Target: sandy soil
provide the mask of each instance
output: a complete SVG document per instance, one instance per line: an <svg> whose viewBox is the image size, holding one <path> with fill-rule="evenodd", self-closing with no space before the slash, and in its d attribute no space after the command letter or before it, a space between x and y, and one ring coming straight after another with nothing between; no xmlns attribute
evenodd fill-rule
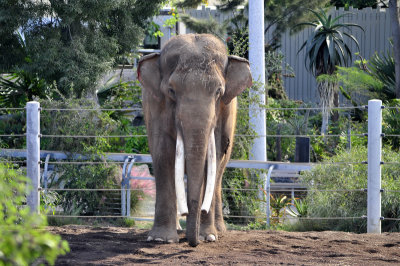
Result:
<svg viewBox="0 0 400 266"><path fill-rule="evenodd" d="M49 231L59 234L70 243L71 253L58 258L56 265L101 265L152 264L177 265L194 264L217 265L264 265L268 264L303 265L327 264L334 265L400 265L400 233L384 233L380 235L356 234L341 232L294 232L272 231L229 231L220 237L219 241L214 243L202 243L196 248L190 247L185 238L184 231L180 232L180 243L174 244L161 244L146 242L148 230L140 229L113 227L65 226L59 227L49 227Z"/></svg>

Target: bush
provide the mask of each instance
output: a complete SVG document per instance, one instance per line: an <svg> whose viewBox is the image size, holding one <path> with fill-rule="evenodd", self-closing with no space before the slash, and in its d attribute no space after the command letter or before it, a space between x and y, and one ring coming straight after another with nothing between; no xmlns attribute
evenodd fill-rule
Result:
<svg viewBox="0 0 400 266"><path fill-rule="evenodd" d="M41 101L41 107L45 109L41 112L41 131L43 135L58 135L63 136L72 135L99 136L110 135L115 132L119 124L106 113L98 110L99 106L92 100L88 99L83 99L65 98L61 101L47 100ZM69 153L91 154L100 155L95 153L99 151L104 151L109 147L108 140L103 137L73 138L75 137L44 137L41 141L42 149L47 150L54 150L63 151ZM55 109L92 109L90 110L72 110L60 111Z"/></svg>
<svg viewBox="0 0 400 266"><path fill-rule="evenodd" d="M25 201L25 196L27 179L14 170L4 165L0 164L0 236L0 265L37 265L46 262L53 265L58 255L62 255L69 251L69 247L67 242L62 240L60 236L49 233L45 231L46 221L46 217L29 212L29 208L22 206Z"/></svg>
<svg viewBox="0 0 400 266"><path fill-rule="evenodd" d="M309 217L359 217L367 215L367 193L361 190L367 188L367 165L363 164L352 164L352 162L361 162L367 160L367 148L364 146L354 146L350 152L342 150L335 156L325 160L326 164L316 166L311 171L302 173L302 181L309 187L306 199L308 206L308 213ZM333 230L348 231L360 233L366 232L366 219L349 219L345 220L335 219L334 220L300 221L297 227L309 230ZM396 192L387 191L382 194L382 216L386 218L400 218L400 198ZM400 164L389 164L382 167L382 188L386 190L400 190ZM389 148L385 148L382 153L384 162L400 162L400 154L394 152ZM400 225L399 221L383 221L383 231L400 231ZM343 164L328 164L331 162L346 162Z"/></svg>
<svg viewBox="0 0 400 266"><path fill-rule="evenodd" d="M78 189L78 191L68 191L58 192L59 196L58 202L65 215L119 215L120 211L117 205L120 201L120 191L79 191L79 189L113 189L120 188L120 178L119 165L103 162L102 156L107 152L114 151L121 152L128 143L122 138L110 138L101 136L121 135L121 128L124 128L122 119L117 119L123 115L110 112L99 111L100 107L93 100L87 99L64 98L63 101L46 100L42 102L42 134L47 135L58 135L62 137L42 137L42 150L61 150L69 156L68 161L95 161L95 165L75 164L68 164L56 165L50 178L48 188ZM93 136L100 136L83 138L65 137L74 135ZM53 109L91 109L89 110L69 110L61 111ZM133 203L138 202L133 193L132 198ZM76 157L79 154L85 156L85 159ZM127 130L131 128L128 124ZM128 134L124 131L122 135ZM133 209L136 204L132 204Z"/></svg>
<svg viewBox="0 0 400 266"><path fill-rule="evenodd" d="M383 124L382 129L383 127L383 132L387 135L399 135L400 133L400 99L394 99L389 102L390 103L385 103L386 106L392 107L396 107L397 108L389 109L384 109L382 112ZM383 138L383 143L391 146L393 150L398 152L400 149L400 138L396 136L388 136Z"/></svg>
<svg viewBox="0 0 400 266"><path fill-rule="evenodd" d="M56 183L51 185L58 187L62 187L66 189L117 189L121 187L117 182L116 176L118 176L117 165L110 165L106 164L86 165L63 165L57 168L57 171L60 175ZM109 203L116 197L120 197L120 192L106 191L63 191L58 193L60 194L60 204L62 207L65 214L72 215L104 215L109 212ZM109 213L114 215L117 213Z"/></svg>

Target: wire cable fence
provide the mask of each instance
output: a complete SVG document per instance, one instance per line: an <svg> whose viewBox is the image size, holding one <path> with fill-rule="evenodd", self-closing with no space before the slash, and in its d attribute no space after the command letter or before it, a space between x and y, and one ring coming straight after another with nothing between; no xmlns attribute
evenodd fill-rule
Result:
<svg viewBox="0 0 400 266"><path fill-rule="evenodd" d="M311 138L364 137L368 137L368 133L350 133L337 134L271 134L263 135L241 134L236 134L235 137L247 137L252 138L256 137L275 138L289 138L306 137ZM88 112L92 111L109 112L123 112L142 111L142 108L39 108L39 112ZM140 134L134 135L83 135L67 134L63 135L53 134L39 134L38 138L74 138L78 139L87 138L147 138L147 135ZM45 192L53 191L58 192L120 192L142 192L150 189L115 188L93 189L54 188L38 189ZM106 160L96 161L92 160L78 161L74 160L70 161L51 160L46 163L39 161L40 165L68 165L93 165L108 164L125 165L124 161L116 161ZM366 216L354 217L342 216L344 217L284 217L288 219L309 220L337 220L366 219ZM268 108L262 108L268 112L291 111L315 111L319 112L324 109L319 107ZM325 162L307 163L303 163L312 167L322 165L345 165L368 164L367 161L351 161L343 162L323 161ZM327 193L331 192L344 193L368 193L368 188L344 189L317 189L313 188L313 191L323 192ZM95 215L91 216L81 215L66 215L58 214L51 216L61 218L65 217L78 218L113 218L128 217L121 215ZM306 193L310 192L307 187L303 188L281 188L279 189L271 187L269 192L292 193L292 198L294 193ZM274 218L273 216L241 215L237 215L232 213L224 215L227 218L236 218L261 219ZM330 108L330 110L344 111L347 112L357 110L368 110L367 106L350 106L352 107L342 106L344 107ZM224 191L261 192L260 188L223 188ZM26 133L22 134L0 134L0 137L27 137ZM1 111L26 111L26 108L0 108ZM381 137L400 137L400 134L386 134ZM386 190L382 193L399 193L400 191L394 190ZM26 163L26 161L19 161L11 160L7 163ZM392 221L396 221L400 219L396 218L384 218L384 220ZM384 162L384 164L400 164L400 162ZM250 110L251 108L237 108L240 110ZM390 107L386 109L398 109L398 107Z"/></svg>

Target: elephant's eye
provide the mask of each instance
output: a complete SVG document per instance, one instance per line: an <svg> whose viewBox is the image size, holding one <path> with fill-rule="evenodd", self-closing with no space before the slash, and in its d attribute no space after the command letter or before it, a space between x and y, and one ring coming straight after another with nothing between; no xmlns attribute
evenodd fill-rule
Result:
<svg viewBox="0 0 400 266"><path fill-rule="evenodd" d="M222 89L220 88L219 87L216 91L216 96L219 97L221 95Z"/></svg>
<svg viewBox="0 0 400 266"><path fill-rule="evenodd" d="M173 99L175 99L175 91L171 88L169 88L168 91L169 96Z"/></svg>

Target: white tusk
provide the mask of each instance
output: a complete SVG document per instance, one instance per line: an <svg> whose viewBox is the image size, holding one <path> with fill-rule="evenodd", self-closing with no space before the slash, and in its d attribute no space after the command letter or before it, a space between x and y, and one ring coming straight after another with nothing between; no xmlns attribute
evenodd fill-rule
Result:
<svg viewBox="0 0 400 266"><path fill-rule="evenodd" d="M184 181L184 146L181 134L177 131L176 151L175 164L175 186L177 201L178 208L178 212L183 216L188 214L188 207L186 197Z"/></svg>
<svg viewBox="0 0 400 266"><path fill-rule="evenodd" d="M209 143L208 141L207 160L207 180L205 193L204 198L202 205L201 210L206 212L207 213L209 212L214 193L215 184L216 176L216 151L215 142L214 129L212 129L210 134Z"/></svg>

